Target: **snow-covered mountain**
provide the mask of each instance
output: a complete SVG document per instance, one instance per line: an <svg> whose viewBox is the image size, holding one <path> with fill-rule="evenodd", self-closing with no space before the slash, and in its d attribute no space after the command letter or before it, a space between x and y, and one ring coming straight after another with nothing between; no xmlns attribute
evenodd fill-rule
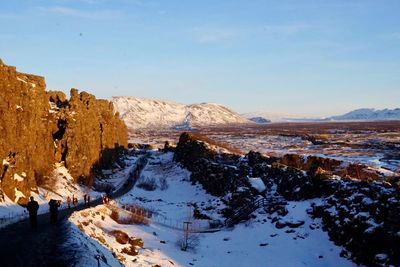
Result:
<svg viewBox="0 0 400 267"><path fill-rule="evenodd" d="M133 97L113 97L111 101L113 102L115 109L119 112L121 117L130 129L159 128L189 128L199 126L226 124L234 124L251 123L250 121L242 117L238 114L219 104L209 103L204 103L187 105L169 101L148 99Z"/></svg>
<svg viewBox="0 0 400 267"><path fill-rule="evenodd" d="M260 111L255 111L257 112L253 112L245 113L241 114L242 117L250 120L253 118L262 118L270 121L271 122L289 122L301 119L301 117L293 115L288 114L276 113Z"/></svg>
<svg viewBox="0 0 400 267"><path fill-rule="evenodd" d="M360 120L366 121L381 120L400 120L400 108L392 109L386 109L378 110L374 109L365 108L361 109L358 109L347 113L343 115L329 117L328 119L331 120L345 120L349 121Z"/></svg>
<svg viewBox="0 0 400 267"><path fill-rule="evenodd" d="M253 118L249 118L249 120L254 122L258 124L264 124L271 123L271 120L267 119L263 117L251 117Z"/></svg>

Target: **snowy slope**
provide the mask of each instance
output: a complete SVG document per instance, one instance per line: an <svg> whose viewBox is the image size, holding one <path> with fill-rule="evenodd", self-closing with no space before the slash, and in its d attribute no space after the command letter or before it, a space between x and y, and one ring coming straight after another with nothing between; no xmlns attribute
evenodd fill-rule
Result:
<svg viewBox="0 0 400 267"><path fill-rule="evenodd" d="M171 101L147 99L132 97L113 97L111 101L113 102L115 109L119 112L121 117L130 129L151 128L188 128L198 126L203 126L219 124L251 123L248 120L243 118L238 114L219 104L206 103L186 105L177 103Z"/></svg>
<svg viewBox="0 0 400 267"><path fill-rule="evenodd" d="M187 266L208 267L217 267L278 266L287 267L298 266L331 267L337 266L352 267L357 266L349 260L340 257L341 247L337 247L330 241L328 236L321 228L319 219L314 220L305 212L310 206L311 201L288 202L288 214L285 218L289 220L301 220L305 222L301 227L294 229L283 228L278 230L267 213L261 209L254 213L256 217L246 223L238 224L234 228L222 229L218 232L191 233L190 237L197 241L195 247L183 252L177 242L184 235L180 228L183 221L192 221L193 226L196 221L191 217L192 211L191 206L195 204L205 214L214 219L221 219L220 211L226 206L219 199L206 193L200 185L193 185L189 179L190 173L173 161L173 154L167 153L154 152L141 175L140 180L149 177L154 177L157 185L164 177L168 185L164 190L158 188L153 191L148 191L135 187L127 194L113 203L117 205L136 203L165 217L166 220L151 219L150 225L126 224L119 224L110 218L110 212L106 206L100 206L75 213L68 219L82 229L84 234L92 237L97 240L98 244L113 251L125 266L154 266L179 267ZM122 249L129 244L119 244L111 234L116 229L122 231L131 237L143 239L144 243L143 248L138 249L138 255L132 256L122 253ZM253 184L257 183L257 179L253 178ZM110 262L110 266L119 266ZM179 224L179 228L172 227Z"/></svg>
<svg viewBox="0 0 400 267"><path fill-rule="evenodd" d="M343 115L329 117L328 119L333 120L363 120L367 121L376 120L400 120L400 108L392 109L384 109L380 110L365 108L361 109L358 109L350 112Z"/></svg>
<svg viewBox="0 0 400 267"><path fill-rule="evenodd" d="M272 122L291 122L289 121L300 119L300 117L295 115L286 114L280 113L276 113L260 111L255 111L257 112L252 112L241 114L242 117L247 119L258 118L263 118Z"/></svg>
<svg viewBox="0 0 400 267"><path fill-rule="evenodd" d="M249 120L254 122L258 124L264 124L271 123L271 120L261 117L251 117L253 118L249 118Z"/></svg>

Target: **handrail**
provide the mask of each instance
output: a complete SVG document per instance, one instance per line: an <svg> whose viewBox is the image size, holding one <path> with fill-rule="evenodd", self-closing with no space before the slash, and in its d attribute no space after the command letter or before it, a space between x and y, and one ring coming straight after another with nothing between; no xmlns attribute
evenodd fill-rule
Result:
<svg viewBox="0 0 400 267"><path fill-rule="evenodd" d="M264 207L268 204L268 200L266 198L262 197L263 198L259 198L256 200L243 206L234 212L234 214L229 218L225 220L225 225L229 227L231 226L237 221L241 219L245 216L247 216L259 208Z"/></svg>

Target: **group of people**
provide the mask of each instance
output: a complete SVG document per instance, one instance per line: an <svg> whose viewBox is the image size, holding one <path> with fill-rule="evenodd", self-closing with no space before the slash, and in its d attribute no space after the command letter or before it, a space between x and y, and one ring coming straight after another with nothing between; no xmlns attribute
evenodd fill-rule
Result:
<svg viewBox="0 0 400 267"><path fill-rule="evenodd" d="M90 204L91 199L90 195L86 194L84 196L84 203L89 206Z"/></svg>
<svg viewBox="0 0 400 267"><path fill-rule="evenodd" d="M78 203L78 198L73 195L72 194L72 199L69 195L67 198L67 201L68 209L72 208L71 207L71 201L72 203L72 204L75 208Z"/></svg>
<svg viewBox="0 0 400 267"><path fill-rule="evenodd" d="M103 194L102 199L103 204L109 204L110 199L108 195L104 195Z"/></svg>
<svg viewBox="0 0 400 267"><path fill-rule="evenodd" d="M27 205L27 209L29 213L29 217L31 226L33 228L37 228L37 214L39 207L39 205L37 201L35 201L33 196L31 196L29 201ZM59 200L52 199L49 201L50 221L53 225L57 222L58 216L58 209L61 205L61 201Z"/></svg>
<svg viewBox="0 0 400 267"><path fill-rule="evenodd" d="M29 201L26 207L29 213L29 217L31 226L33 228L37 228L37 214L39 207L39 205L37 201L35 201L33 196L31 196ZM50 217L50 221L53 225L57 222L58 216L58 209L61 205L61 200L59 200L51 199L48 204L49 204ZM73 195L71 196L73 197L68 196L66 200L69 209L71 208L71 204L75 207L77 206L78 202L78 198ZM84 197L84 203L89 206L91 201L91 197L89 194L85 194ZM108 204L110 200L108 194L102 196L103 204Z"/></svg>

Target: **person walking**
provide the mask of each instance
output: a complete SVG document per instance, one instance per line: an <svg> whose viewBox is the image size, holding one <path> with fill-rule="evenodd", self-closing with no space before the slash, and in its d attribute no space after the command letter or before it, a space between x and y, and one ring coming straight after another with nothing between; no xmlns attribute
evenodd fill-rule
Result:
<svg viewBox="0 0 400 267"><path fill-rule="evenodd" d="M71 205L71 197L69 196L68 195L67 200L68 209L70 209Z"/></svg>
<svg viewBox="0 0 400 267"><path fill-rule="evenodd" d="M87 202L87 194L84 194L84 203L86 206Z"/></svg>
<svg viewBox="0 0 400 267"><path fill-rule="evenodd" d="M74 206L75 208L77 204L77 197L76 199L74 195L72 195L72 203Z"/></svg>
<svg viewBox="0 0 400 267"><path fill-rule="evenodd" d="M27 205L27 209L29 213L30 224L32 228L36 229L37 227L37 212L39 208L39 205L37 201L35 201L33 195L32 197L31 195L30 200Z"/></svg>
<svg viewBox="0 0 400 267"><path fill-rule="evenodd" d="M87 196L87 205L90 206L90 204L91 198L89 194Z"/></svg>
<svg viewBox="0 0 400 267"><path fill-rule="evenodd" d="M61 204L60 201L59 201L52 199L49 202L50 220L51 223L54 224L57 222L58 212L58 208L59 208Z"/></svg>

